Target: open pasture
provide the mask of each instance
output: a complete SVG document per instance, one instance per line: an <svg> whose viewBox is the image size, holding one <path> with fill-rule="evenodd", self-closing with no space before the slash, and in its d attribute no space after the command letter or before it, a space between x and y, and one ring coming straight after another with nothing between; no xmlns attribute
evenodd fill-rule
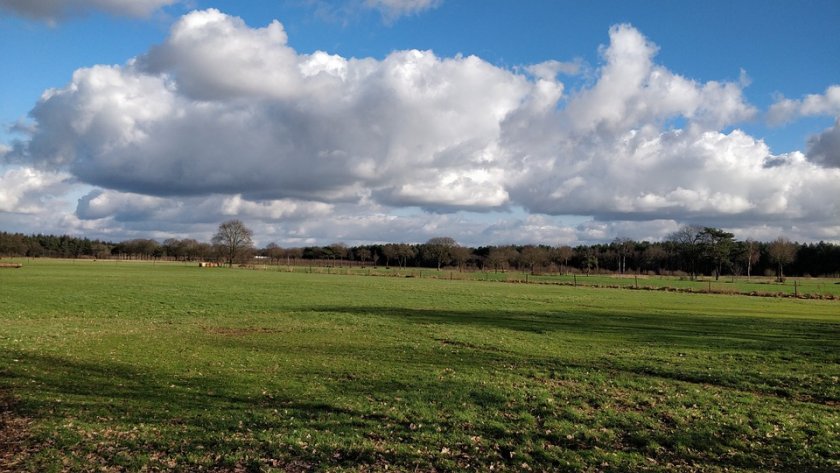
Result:
<svg viewBox="0 0 840 473"><path fill-rule="evenodd" d="M322 272L344 274L387 275L398 275L442 279L562 285L577 287L617 288L648 290L673 290L686 292L758 296L767 297L790 297L840 299L840 279L834 278L789 277L783 282L777 282L774 277L755 277L748 279L744 277L723 276L716 280L712 277L702 276L694 280L685 277L636 275L594 274L529 274L525 272L510 270L502 272L488 271L460 271L454 270L438 271L431 269L376 269L378 270L335 268L303 268L292 269L298 271ZM264 266L268 270L275 269L284 270L283 266L276 267Z"/></svg>
<svg viewBox="0 0 840 473"><path fill-rule="evenodd" d="M455 471L837 471L840 467L840 305L836 300L802 300L419 278L395 278L198 268L179 264L40 261L0 271L0 394L3 406L0 469L31 471L206 470Z"/></svg>
<svg viewBox="0 0 840 473"><path fill-rule="evenodd" d="M344 261L337 262L300 260L294 265L257 263L250 266L259 270L329 274L408 277L459 280L563 285L577 287L620 288L647 290L672 290L686 292L758 296L767 297L794 297L823 299L840 299L840 279L829 277L786 277L784 282L779 282L773 276L756 276L752 277L725 275L717 279L710 276L700 276L693 280L686 276L680 277L660 275L608 274L567 274L547 273L533 274L516 270L494 271L460 270L449 268L440 271L428 268L364 267Z"/></svg>

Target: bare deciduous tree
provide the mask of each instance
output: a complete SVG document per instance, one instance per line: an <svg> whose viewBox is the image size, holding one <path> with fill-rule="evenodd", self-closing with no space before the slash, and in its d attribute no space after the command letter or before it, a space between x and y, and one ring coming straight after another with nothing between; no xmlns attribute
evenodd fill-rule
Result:
<svg viewBox="0 0 840 473"><path fill-rule="evenodd" d="M635 242L629 238L621 237L617 237L613 242L613 246L615 247L618 257L618 267L620 275L626 273L626 260L628 255L633 255L635 248Z"/></svg>
<svg viewBox="0 0 840 473"><path fill-rule="evenodd" d="M442 265L448 263L451 258L451 249L457 245L456 241L450 237L435 237L428 240L424 246L426 252L430 259L434 260L437 265L437 269L440 270Z"/></svg>
<svg viewBox="0 0 840 473"><path fill-rule="evenodd" d="M342 242L337 242L328 246L329 254L330 258L332 258L334 262L333 265L337 264L348 255L348 248L346 244Z"/></svg>
<svg viewBox="0 0 840 473"><path fill-rule="evenodd" d="M568 266L568 262L574 255L574 250L570 246L564 245L559 247L558 247L553 250L553 256L556 262L560 264L561 273L565 271Z"/></svg>
<svg viewBox="0 0 840 473"><path fill-rule="evenodd" d="M684 258L690 265L691 276L692 280L696 279L697 273L697 260L699 256L701 248L699 243L701 238L702 227L695 225L685 225L668 236L667 240L673 242L676 246L678 251L683 254Z"/></svg>
<svg viewBox="0 0 840 473"><path fill-rule="evenodd" d="M548 260L548 253L546 249L542 247L528 245L523 248L520 254L520 260L524 269L528 269L531 274L536 274L536 269L542 267Z"/></svg>
<svg viewBox="0 0 840 473"><path fill-rule="evenodd" d="M387 269L390 265L390 260L397 258L397 248L395 244L390 243L382 246L382 256L385 260L385 265Z"/></svg>
<svg viewBox="0 0 840 473"><path fill-rule="evenodd" d="M518 257L518 252L513 248L509 246L505 246L503 247L493 247L489 250L487 258L487 263L494 268L494 272L498 272L499 269L506 270L511 261Z"/></svg>
<svg viewBox="0 0 840 473"><path fill-rule="evenodd" d="M744 245L744 259L747 264L747 275L748 281L751 277L751 271L754 264L758 262L760 255L759 245L756 241L751 239L747 239Z"/></svg>
<svg viewBox="0 0 840 473"><path fill-rule="evenodd" d="M356 251L356 256L360 259L362 266L365 266L366 261L370 259L371 257L371 251L367 248L362 247L357 250Z"/></svg>
<svg viewBox="0 0 840 473"><path fill-rule="evenodd" d="M456 245L456 246L451 247L450 252L451 257L455 262L458 266L460 272L462 272L466 262L469 260L472 255L471 249L466 247Z"/></svg>
<svg viewBox="0 0 840 473"><path fill-rule="evenodd" d="M768 245L767 250L770 260L776 264L778 269L777 274L777 278L779 282L784 282L783 266L794 261L796 254L796 245L783 237L779 237Z"/></svg>
<svg viewBox="0 0 840 473"><path fill-rule="evenodd" d="M266 256L268 256L272 264L278 263L285 253L284 249L279 246L276 243L272 242L267 245L266 250Z"/></svg>
<svg viewBox="0 0 840 473"><path fill-rule="evenodd" d="M245 252L253 247L253 242L252 240L253 232L237 219L225 221L219 225L217 232L212 239L213 244L218 246L228 263L229 267L232 267L234 261Z"/></svg>
<svg viewBox="0 0 840 473"><path fill-rule="evenodd" d="M297 266L297 260L301 258L303 254L303 248L289 248L284 251L284 255L287 261L287 265L290 269L293 262Z"/></svg>
<svg viewBox="0 0 840 473"><path fill-rule="evenodd" d="M399 267L406 270L407 266L408 260L416 256L416 252L415 247L409 244L405 243L400 243L395 245L394 252L395 257L397 258Z"/></svg>

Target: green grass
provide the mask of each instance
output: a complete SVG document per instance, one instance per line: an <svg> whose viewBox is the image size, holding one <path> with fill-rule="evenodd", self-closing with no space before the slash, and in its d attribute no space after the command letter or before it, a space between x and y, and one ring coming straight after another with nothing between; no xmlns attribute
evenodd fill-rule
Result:
<svg viewBox="0 0 840 473"><path fill-rule="evenodd" d="M752 277L725 275L716 280L709 276L700 276L695 281L687 277L633 275L591 274L530 274L518 270L496 271L461 271L450 269L439 270L426 268L397 268L346 266L346 261L334 266L322 266L323 262L313 262L312 266L302 264L297 266L256 264L254 268L259 270L348 275L388 276L478 281L546 284L651 290L672 289L687 292L764 296L797 296L805 298L840 299L840 278L789 277L783 282L777 282L775 277L759 276Z"/></svg>
<svg viewBox="0 0 840 473"><path fill-rule="evenodd" d="M99 262L35 261L20 269L0 269L0 395L14 399L12 415L29 423L26 434L5 461L22 471L157 470L341 470L474 471L500 470L605 471L840 471L840 305L837 301L784 299L418 278L394 278L197 268L191 265Z"/></svg>

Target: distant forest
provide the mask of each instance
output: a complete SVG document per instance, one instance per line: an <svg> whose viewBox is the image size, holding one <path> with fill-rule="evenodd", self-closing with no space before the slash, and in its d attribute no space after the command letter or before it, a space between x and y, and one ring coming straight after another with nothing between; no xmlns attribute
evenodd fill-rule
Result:
<svg viewBox="0 0 840 473"><path fill-rule="evenodd" d="M715 228L687 226L660 242L635 241L627 239L617 239L609 243L576 246L516 245L468 247L458 245L451 237L434 238L422 244L393 243L353 246L337 243L326 246L310 246L298 248L283 248L274 244L244 252L239 258L240 263L259 261L265 264L314 265L366 265L377 266L450 268L465 271L503 271L514 270L535 273L616 273L696 276L700 275L771 276L840 276L840 245L829 243L794 243L781 238L772 242L736 241L731 234ZM188 261L221 261L224 257L220 248L209 243L188 239L169 239L162 242L149 239L134 239L117 243L78 237L0 232L0 257L31 257Z"/></svg>

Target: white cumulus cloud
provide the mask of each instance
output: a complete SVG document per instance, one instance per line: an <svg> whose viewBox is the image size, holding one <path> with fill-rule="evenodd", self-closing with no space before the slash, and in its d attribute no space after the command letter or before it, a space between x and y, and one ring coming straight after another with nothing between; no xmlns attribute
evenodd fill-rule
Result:
<svg viewBox="0 0 840 473"><path fill-rule="evenodd" d="M65 166L85 182L102 187L160 196L220 193L242 194L252 198L302 198L326 201L359 201L375 191L406 204L481 206L504 204L496 145L503 117L518 107L532 87L525 78L473 57L440 58L428 51L396 51L383 60L341 58L324 53L298 54L288 47L279 22L255 31L238 19L210 10L188 14L174 26L169 40L126 66L98 66L78 70L67 87L48 91L31 113L39 126L26 151L34 162ZM449 194L484 184L497 188L467 204ZM415 185L417 176L447 174L447 179L425 182L423 196L399 191ZM452 183L460 181L462 190L453 190Z"/></svg>
<svg viewBox="0 0 840 473"><path fill-rule="evenodd" d="M23 214L29 214L49 211L48 202L56 195L62 195L68 188L71 177L68 173L44 171L25 166L20 167L16 166L0 169L0 213L5 212Z"/></svg>
<svg viewBox="0 0 840 473"><path fill-rule="evenodd" d="M767 119L770 124L775 125L780 125L790 121L801 117L816 116L840 116L840 85L832 85L827 88L823 94L810 94L801 99L795 100L782 97L778 98L775 103L771 106L767 114Z"/></svg>
<svg viewBox="0 0 840 473"><path fill-rule="evenodd" d="M824 116L833 116L837 120L833 126L809 138L806 155L814 164L829 168L840 168L840 85L832 85L827 88L823 94L810 94L799 100L794 100L781 97L773 104L767 114L768 122L774 125L780 125L801 117Z"/></svg>

